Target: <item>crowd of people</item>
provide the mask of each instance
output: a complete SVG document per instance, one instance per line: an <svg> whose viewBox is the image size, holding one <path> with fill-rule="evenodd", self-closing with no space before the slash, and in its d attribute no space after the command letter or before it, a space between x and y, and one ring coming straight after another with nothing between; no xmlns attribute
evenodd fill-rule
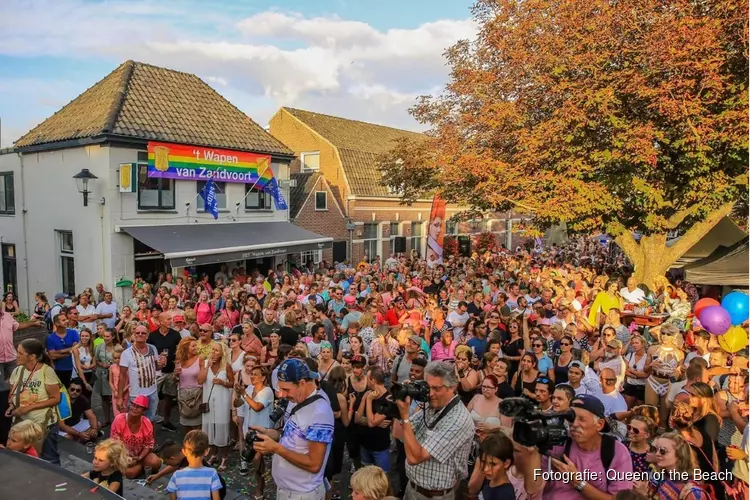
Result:
<svg viewBox="0 0 750 500"><path fill-rule="evenodd" d="M59 464L58 438L97 442L108 428L109 440L99 442L90 478L121 493L124 478L145 478L148 483L171 474L168 491L177 498L219 498L233 447L240 451L240 473L252 475L258 498L262 498L267 454L279 498L314 500L342 495L331 486L348 455L356 471L350 485L354 499L380 500L389 494L408 499L452 499L465 495L486 500L648 498L700 500L746 498L748 478L748 351L729 353L692 318L691 310L701 293L694 286L673 277L658 277L654 283L637 283L628 264L590 241L561 247L504 249L470 257L453 257L432 268L416 255L299 269L233 270L137 279L128 302L119 305L101 284L71 299L59 293L51 305L39 293L33 320L50 324L46 344L29 338L18 345L7 413L16 422L7 446ZM517 419L500 409L510 403L560 417L546 421L563 429L565 441L528 446L514 439ZM0 348L19 326L13 316L18 304L6 296L0 318ZM177 432L175 413L186 434L182 444L155 442L154 427ZM657 327L638 326L633 313L648 309L661 322ZM89 403L94 392L103 400L103 421L98 421ZM188 485L200 485L207 496L190 496Z"/></svg>

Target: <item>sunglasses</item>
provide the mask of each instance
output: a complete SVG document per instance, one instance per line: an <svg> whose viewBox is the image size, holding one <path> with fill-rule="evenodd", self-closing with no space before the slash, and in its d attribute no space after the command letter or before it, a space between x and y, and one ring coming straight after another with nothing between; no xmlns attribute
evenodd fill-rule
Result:
<svg viewBox="0 0 750 500"><path fill-rule="evenodd" d="M661 456L666 456L668 453L670 451L663 447L656 447L652 445L648 448L650 453L654 453Z"/></svg>
<svg viewBox="0 0 750 500"><path fill-rule="evenodd" d="M484 389L489 390L495 390L496 388L497 387L486 385L482 385L481 387L484 391Z"/></svg>
<svg viewBox="0 0 750 500"><path fill-rule="evenodd" d="M537 378L536 383L548 384L550 381L550 379L549 378L539 377L541 378Z"/></svg>
<svg viewBox="0 0 750 500"><path fill-rule="evenodd" d="M573 344L566 342L561 342L561 346L570 346Z"/></svg>
<svg viewBox="0 0 750 500"><path fill-rule="evenodd" d="M533 344L533 347L543 347L543 344Z"/></svg>
<svg viewBox="0 0 750 500"><path fill-rule="evenodd" d="M70 388L68 390L69 393L78 393L82 392L82 389L78 389Z"/></svg>
<svg viewBox="0 0 750 500"><path fill-rule="evenodd" d="M628 425L627 428L628 432L631 432L636 435L639 435L641 431L637 428L631 425Z"/></svg>
<svg viewBox="0 0 750 500"><path fill-rule="evenodd" d="M616 383L617 379L615 378L606 378L602 379L608 384L612 384Z"/></svg>

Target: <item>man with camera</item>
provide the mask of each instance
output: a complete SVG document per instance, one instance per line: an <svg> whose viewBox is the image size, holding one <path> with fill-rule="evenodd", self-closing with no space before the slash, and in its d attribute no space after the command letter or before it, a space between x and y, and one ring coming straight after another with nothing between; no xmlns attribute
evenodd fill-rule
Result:
<svg viewBox="0 0 750 500"><path fill-rule="evenodd" d="M277 486L277 497L287 500L323 500L325 496L324 471L334 431L334 416L330 405L317 388L314 374L302 359L286 359L278 368L278 382L281 395L295 405L290 409L281 432L261 427L253 427L258 433L253 447L258 453L273 454L272 471L273 480Z"/></svg>
<svg viewBox="0 0 750 500"><path fill-rule="evenodd" d="M406 457L406 473L408 480L404 498L408 500L455 500L456 488L459 481L468 476L467 464L474 434L474 424L468 411L456 393L458 383L453 365L443 362L431 362L425 369L425 379L427 383L428 391L409 391L419 400L428 400L430 408L419 411L410 418L411 396L396 401L400 413Z"/></svg>
<svg viewBox="0 0 750 500"><path fill-rule="evenodd" d="M393 422L393 436L396 440L397 450L396 469L399 479L399 485L400 491L398 497L403 498L405 494L407 479L405 467L406 461L406 454L403 439L403 427L399 419ZM427 365L427 361L423 358L415 358L412 363L409 372L409 380L403 383L406 384L424 380L424 370ZM424 403L415 400L411 402L409 417L410 418L419 410L423 409Z"/></svg>
<svg viewBox="0 0 750 500"><path fill-rule="evenodd" d="M633 480L618 479L634 471L628 448L612 437L603 434L609 431L604 405L597 397L590 395L580 395L575 398L571 405L575 418L569 429L569 439L565 445L553 447L549 452L545 452L540 473L549 471L551 466L552 471L563 475L565 479L547 481L543 497L558 500L612 500L618 491L633 489ZM608 479L607 474L617 470L618 478Z"/></svg>

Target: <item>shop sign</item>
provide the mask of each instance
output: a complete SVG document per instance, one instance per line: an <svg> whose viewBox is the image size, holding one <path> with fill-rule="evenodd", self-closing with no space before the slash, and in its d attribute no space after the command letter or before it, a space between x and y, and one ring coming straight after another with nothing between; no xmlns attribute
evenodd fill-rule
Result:
<svg viewBox="0 0 750 500"><path fill-rule="evenodd" d="M211 179L218 182L227 182L263 185L274 176L270 167L271 159L270 155L266 155L213 148L170 143L148 142L148 178L165 178L179 180L207 181Z"/></svg>
<svg viewBox="0 0 750 500"><path fill-rule="evenodd" d="M206 255L191 257L183 257L170 259L172 267L185 267L199 265L240 261L251 259L261 259L274 256L305 252L305 251L318 250L332 247L331 241L322 242L299 245L280 246L276 247L238 252L219 253L211 255Z"/></svg>

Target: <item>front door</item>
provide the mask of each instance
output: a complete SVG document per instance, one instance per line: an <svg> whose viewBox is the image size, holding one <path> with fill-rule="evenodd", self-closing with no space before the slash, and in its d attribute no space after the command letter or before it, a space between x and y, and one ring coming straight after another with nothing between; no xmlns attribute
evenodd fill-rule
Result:
<svg viewBox="0 0 750 500"><path fill-rule="evenodd" d="M344 241L334 241L332 248L332 258L334 262L342 263L347 257L347 243L344 239Z"/></svg>
<svg viewBox="0 0 750 500"><path fill-rule="evenodd" d="M12 291L17 296L18 292L17 287L17 275L15 245L13 244L2 244L2 262L3 292Z"/></svg>

